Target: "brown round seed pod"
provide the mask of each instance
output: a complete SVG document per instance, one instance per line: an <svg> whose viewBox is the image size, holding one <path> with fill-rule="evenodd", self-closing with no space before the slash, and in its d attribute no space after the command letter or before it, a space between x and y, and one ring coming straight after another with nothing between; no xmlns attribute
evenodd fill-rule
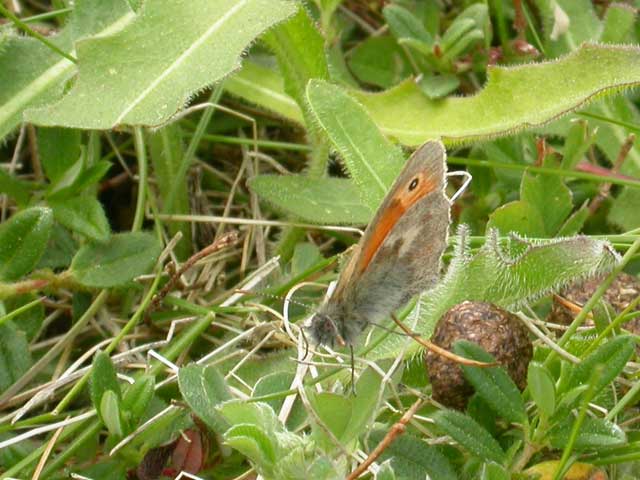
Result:
<svg viewBox="0 0 640 480"><path fill-rule="evenodd" d="M625 272L618 274L603 296L604 300L611 305L618 314L622 311L640 294L640 279ZM560 292L559 296L581 308L590 298L601 283L606 278L605 274L572 285ZM571 323L577 314L576 310L571 308L560 298L554 297L552 309L547 318L549 322L567 325ZM623 328L640 335L640 317L624 324Z"/></svg>
<svg viewBox="0 0 640 480"><path fill-rule="evenodd" d="M481 346L484 350L493 355L497 362L504 366L510 376L521 390L525 388L528 365L532 357L533 350L527 329L516 316L494 305L488 303L466 301L453 307L442 316L430 341L450 351L457 340L468 340ZM473 393L473 387L467 382L459 365L428 350L425 357L428 374L431 381L433 398L444 405L461 410L465 408L469 398Z"/></svg>

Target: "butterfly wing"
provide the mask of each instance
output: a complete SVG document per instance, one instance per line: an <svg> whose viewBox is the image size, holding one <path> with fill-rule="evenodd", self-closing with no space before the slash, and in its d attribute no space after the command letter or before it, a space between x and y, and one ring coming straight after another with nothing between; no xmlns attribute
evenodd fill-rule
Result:
<svg viewBox="0 0 640 480"><path fill-rule="evenodd" d="M342 273L332 300L339 304L337 310L348 314L343 315L345 323L356 319L355 331L364 329L366 323L384 318L403 305L412 297L432 285L438 277L441 265L441 256L446 246L450 219L449 202L445 195L446 154L443 145L435 140L422 145L411 157L394 183L365 232L354 255ZM342 330L350 331L349 325L345 325Z"/></svg>

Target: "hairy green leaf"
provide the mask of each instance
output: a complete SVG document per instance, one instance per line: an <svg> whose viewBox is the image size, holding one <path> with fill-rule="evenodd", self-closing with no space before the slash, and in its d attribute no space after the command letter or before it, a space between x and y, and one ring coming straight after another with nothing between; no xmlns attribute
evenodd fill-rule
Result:
<svg viewBox="0 0 640 480"><path fill-rule="evenodd" d="M135 383L127 388L123 396L122 407L125 412L133 422L138 422L146 413L148 407L154 395L155 389L155 377L147 374L136 379Z"/></svg>
<svg viewBox="0 0 640 480"><path fill-rule="evenodd" d="M619 256L608 242L580 236L566 239L546 240L527 240L517 237L510 237L500 240L496 231L491 231L485 244L472 256L469 250L466 227L458 230L459 240L455 254L446 274L434 288L421 297L415 311L419 314L420 318L415 330L425 336L430 336L437 321L449 308L466 300L490 302L507 309L516 307L523 302L533 300L575 281L609 271L618 263ZM395 336L389 336L369 354L375 358L392 357L398 354L404 344L404 340ZM420 348L415 342L410 342L405 354L414 353Z"/></svg>
<svg viewBox="0 0 640 480"><path fill-rule="evenodd" d="M502 367L483 368L461 365L465 377L471 384L477 393L497 414L511 422L520 423L526 422L525 406L517 386ZM476 360L486 362L496 362L493 357L476 344L465 340L460 340L454 344L454 351L459 355Z"/></svg>
<svg viewBox="0 0 640 480"><path fill-rule="evenodd" d="M109 356L106 352L98 352L94 358L91 371L90 384L90 393L92 402L98 413L102 421L107 425L102 409L102 404L104 395L111 390L115 396L116 405L121 397L120 386L117 377L115 368ZM108 409L113 410L113 405L107 403ZM117 424L112 417L111 421L114 425ZM115 414L111 410L110 415Z"/></svg>
<svg viewBox="0 0 640 480"><path fill-rule="evenodd" d="M439 411L434 415L434 419L437 425L464 448L470 452L484 460L493 461L500 464L504 462L505 458L505 453L497 442L486 430L470 417L459 412L452 410L445 409Z"/></svg>
<svg viewBox="0 0 640 480"><path fill-rule="evenodd" d="M28 202L30 198L30 193L28 185L11 174L7 172L4 168L0 168L0 193L5 194L16 201L19 206L25 206Z"/></svg>
<svg viewBox="0 0 640 480"><path fill-rule="evenodd" d="M402 151L384 138L361 105L356 101L342 88L322 81L311 81L307 88L307 98L316 119L340 154L359 191L362 202L372 208L376 208L382 201L404 163Z"/></svg>
<svg viewBox="0 0 640 480"><path fill-rule="evenodd" d="M286 176L262 175L252 179L249 184L252 190L265 200L271 203L278 208L308 222L316 223L361 225L367 223L373 214L371 209L360 201L357 187L351 180L336 178L328 178L316 179L299 176Z"/></svg>
<svg viewBox="0 0 640 480"><path fill-rule="evenodd" d="M107 241L111 233L110 227L101 203L93 196L87 195L83 195L57 200L50 200L48 204L52 207L54 216L59 223L76 232L90 239L98 241Z"/></svg>
<svg viewBox="0 0 640 480"><path fill-rule="evenodd" d="M632 46L585 44L573 53L553 61L510 67L489 67L487 86L479 93L471 97L453 97L437 101L429 100L414 82L408 81L382 93L352 92L369 113L383 133L407 145L418 145L431 138L441 138L447 145L505 135L536 125L542 125L582 106L587 102L604 94L613 93L638 84L640 76L640 48ZM240 71L238 75L249 82L259 84L258 78ZM281 95L285 92L268 89L268 96ZM242 97L242 92L233 92Z"/></svg>
<svg viewBox="0 0 640 480"><path fill-rule="evenodd" d="M605 419L586 417L579 431L574 447L577 450L584 450L595 449L622 444L626 442L626 436L623 430L616 424ZM574 419L572 417L570 420L562 422L550 432L549 438L551 445L555 448L562 449L568 442L573 426Z"/></svg>
<svg viewBox="0 0 640 480"><path fill-rule="evenodd" d="M293 14L296 8L295 4L278 0L197 1L183 2L176 0L149 0L144 3L135 20L113 34L90 38L77 44L78 79L71 91L56 104L27 112L26 117L31 122L42 125L58 125L81 128L107 129L122 124L156 125L165 121L185 104L190 95L215 82L239 67L239 56L256 37L274 24Z"/></svg>
<svg viewBox="0 0 640 480"><path fill-rule="evenodd" d="M412 71L403 51L396 41L391 36L371 36L358 45L352 52L348 60L350 70L358 80L366 84L387 88L394 86L411 75Z"/></svg>
<svg viewBox="0 0 640 480"><path fill-rule="evenodd" d="M4 391L17 381L29 368L32 363L31 355L25 334L17 329L11 322L0 325L0 391Z"/></svg>
<svg viewBox="0 0 640 480"><path fill-rule="evenodd" d="M0 226L0 280L9 281L16 280L28 273L35 267L43 254L50 236L53 223L53 216L50 209L42 207L32 207L14 215Z"/></svg>
<svg viewBox="0 0 640 480"><path fill-rule="evenodd" d="M0 140L10 133L23 119L23 113L27 108L36 107L56 99L62 94L65 83L77 72L76 64L52 50L37 39L25 36L16 36L7 38L4 46L0 50L0 83L3 87L0 91ZM50 41L59 48L68 53L74 53L73 42L89 35L103 35L121 28L129 22L133 20L134 16L125 0L115 0L108 2L100 0L82 0L75 3L75 8L64 30L56 36L50 37ZM88 101L81 108L96 102Z"/></svg>
<svg viewBox="0 0 640 480"><path fill-rule="evenodd" d="M216 432L221 434L228 428L228 424L216 409L221 403L231 399L231 395L224 379L218 370L212 366L207 367L196 364L191 364L180 369L178 375L178 380L181 393L184 399L189 405L196 415L200 418L211 428Z"/></svg>
<svg viewBox="0 0 640 480"><path fill-rule="evenodd" d="M535 362L531 362L528 367L527 382L528 389L531 396L543 415L549 417L554 413L556 400L555 385L551 376L547 369L541 363Z"/></svg>
<svg viewBox="0 0 640 480"><path fill-rule="evenodd" d="M564 392L576 387L587 383L596 367L603 366L602 374L599 378L598 384L594 388L594 395L596 394L612 381L622 370L630 358L634 351L635 343L632 336L625 335L621 335L603 344L596 350L583 359L579 364L573 367L570 375L562 382L558 388L559 391Z"/></svg>
<svg viewBox="0 0 640 480"><path fill-rule="evenodd" d="M73 259L71 270L75 278L81 283L90 287L106 288L125 284L137 276L148 272L155 262L161 251L161 244L154 235L146 232L114 234L108 242L99 244L89 244L82 247Z"/></svg>
<svg viewBox="0 0 640 480"><path fill-rule="evenodd" d="M381 459L390 463L398 479L415 480L424 480L426 476L433 479L444 480L457 480L457 476L447 457L441 453L437 447L428 445L418 437L411 434L405 433L394 440L382 453ZM382 440L387 432L382 430L374 430L370 436L370 452Z"/></svg>

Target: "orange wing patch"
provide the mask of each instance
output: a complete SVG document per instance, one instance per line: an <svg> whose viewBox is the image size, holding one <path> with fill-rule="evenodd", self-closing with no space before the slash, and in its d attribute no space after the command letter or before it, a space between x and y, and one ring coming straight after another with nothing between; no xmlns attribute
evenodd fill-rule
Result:
<svg viewBox="0 0 640 480"><path fill-rule="evenodd" d="M387 208L382 212L376 225L374 225L368 242L363 247L361 256L358 263L357 272L361 273L365 270L383 242L398 221L409 208L422 198L436 189L438 181L430 176L420 175L418 178L418 185L414 190L408 191L407 185L404 185L394 198L391 198Z"/></svg>

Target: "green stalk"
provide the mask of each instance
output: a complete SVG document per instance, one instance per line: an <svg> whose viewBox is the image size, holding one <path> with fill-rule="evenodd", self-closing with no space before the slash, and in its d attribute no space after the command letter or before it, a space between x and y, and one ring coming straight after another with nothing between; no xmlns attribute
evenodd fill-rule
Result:
<svg viewBox="0 0 640 480"><path fill-rule="evenodd" d="M561 480L564 476L568 467L570 466L569 462L573 448L577 439L581 426L585 419L589 404L595 393L595 387L602 372L602 367L595 369L589 381L589 388L585 393L581 403L580 409L577 417L574 423L567 443L563 451L561 459L559 460L557 468L554 475L553 480Z"/></svg>
<svg viewBox="0 0 640 480"><path fill-rule="evenodd" d="M71 55L63 51L44 36L31 28L0 3L0 13L12 21L16 27L22 30L27 34L37 39L53 51L75 64L77 63L77 59Z"/></svg>
<svg viewBox="0 0 640 480"><path fill-rule="evenodd" d="M37 448L19 462L0 475L0 480L5 479L14 478L22 471L32 464L37 462L47 447L47 443L43 442L41 446ZM65 440L69 437L86 428L88 421L77 423L65 428L58 439L58 443ZM99 425L101 422L93 421Z"/></svg>
<svg viewBox="0 0 640 480"><path fill-rule="evenodd" d="M0 317L0 325L2 325L6 322L19 315L27 311L33 307L41 303L43 298L39 298L32 301L16 309L5 315Z"/></svg>
<svg viewBox="0 0 640 480"><path fill-rule="evenodd" d="M134 140L136 154L138 165L138 190L135 214L131 231L136 232L141 230L144 219L145 209L145 202L147 190L147 164L148 166L144 137L141 127L134 127Z"/></svg>
<svg viewBox="0 0 640 480"><path fill-rule="evenodd" d="M188 146L181 162L175 176L175 182L166 200L163 210L166 212L171 213L179 185L182 185L186 177L189 168L192 164L198 146L215 111L215 107L209 106L204 111L198 123L195 131ZM224 82L220 82L214 87L208 100L208 103L214 104L218 103L223 92L223 88Z"/></svg>
<svg viewBox="0 0 640 480"><path fill-rule="evenodd" d="M640 188L640 181L629 179L603 176L586 172L583 172L553 168L540 167L491 161L476 159L457 157L448 157L447 162L451 164L473 166L484 168L525 171L547 175L591 181L599 183L609 183L627 186L635 188Z"/></svg>
<svg viewBox="0 0 640 480"><path fill-rule="evenodd" d="M102 427L102 423L95 419L92 424L82 431L78 437L69 445L49 464L44 468L40 477L43 479L47 478L57 469L63 466L66 461L89 440L95 435L99 433Z"/></svg>

